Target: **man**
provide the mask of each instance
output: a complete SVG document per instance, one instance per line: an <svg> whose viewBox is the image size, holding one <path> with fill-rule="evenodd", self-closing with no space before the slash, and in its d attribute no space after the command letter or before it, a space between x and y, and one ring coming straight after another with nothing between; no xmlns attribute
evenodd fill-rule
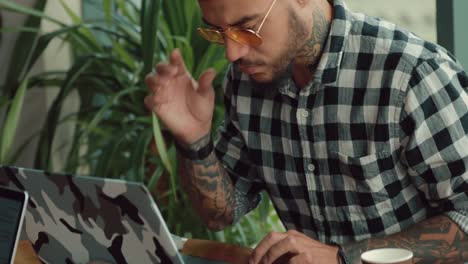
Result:
<svg viewBox="0 0 468 264"><path fill-rule="evenodd" d="M257 245L249 263L271 263L278 261L293 263L337 263L345 258L351 263L359 262L360 253L372 248L387 247L401 247L413 250L416 261L452 263L468 261L467 245L468 219L468 136L468 78L459 64L441 47L424 41L393 24L348 11L343 0L199 0L204 22L212 28L199 30L207 40L225 45L227 59L232 62L224 83L226 114L223 125L219 129L214 151L210 133L215 94L211 85L216 73L212 70L205 71L196 83L185 69L180 53L176 50L171 54L169 62L156 65L156 73L148 76L146 82L152 93L144 100L147 107L157 114L177 140L181 166L181 180L195 207L209 228L217 230L234 223L259 203L259 191L267 190L281 219L288 231L284 233L270 233Z"/></svg>

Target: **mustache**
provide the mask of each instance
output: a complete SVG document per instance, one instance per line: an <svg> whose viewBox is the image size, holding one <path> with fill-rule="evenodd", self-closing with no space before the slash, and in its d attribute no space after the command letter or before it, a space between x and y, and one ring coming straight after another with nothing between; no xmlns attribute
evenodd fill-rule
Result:
<svg viewBox="0 0 468 264"><path fill-rule="evenodd" d="M235 62L242 68L246 67L257 66L262 66L267 64L263 61L257 60L256 61L250 60L240 59Z"/></svg>

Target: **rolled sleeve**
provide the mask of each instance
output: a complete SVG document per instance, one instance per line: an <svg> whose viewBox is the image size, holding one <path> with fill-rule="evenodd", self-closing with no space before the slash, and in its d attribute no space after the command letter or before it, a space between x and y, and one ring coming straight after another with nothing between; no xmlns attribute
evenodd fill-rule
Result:
<svg viewBox="0 0 468 264"><path fill-rule="evenodd" d="M404 116L401 123L406 135L404 146L404 158L413 183L419 191L423 193L434 213L444 213L457 223L464 232L468 234L468 131L468 77L459 64L447 58L437 58L422 62L413 72L406 96L404 108Z"/></svg>

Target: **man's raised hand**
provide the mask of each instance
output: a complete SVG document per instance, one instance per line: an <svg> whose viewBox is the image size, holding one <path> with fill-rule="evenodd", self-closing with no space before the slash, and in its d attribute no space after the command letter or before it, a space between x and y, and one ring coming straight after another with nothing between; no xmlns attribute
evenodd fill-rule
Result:
<svg viewBox="0 0 468 264"><path fill-rule="evenodd" d="M170 55L169 63L165 62L158 63L155 67L155 71L147 75L145 82L148 88L152 93L145 98L145 104L147 108L154 112L181 144L187 145L191 144L200 138L210 133L214 107L215 92L212 86L212 82L217 74L213 69L206 70L200 77L198 81L195 81L187 70L184 62L179 50L175 49Z"/></svg>

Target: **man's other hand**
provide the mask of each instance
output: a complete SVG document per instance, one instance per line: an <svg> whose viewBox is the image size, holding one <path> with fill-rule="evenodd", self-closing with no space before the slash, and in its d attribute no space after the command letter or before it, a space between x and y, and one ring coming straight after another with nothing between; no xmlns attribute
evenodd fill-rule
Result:
<svg viewBox="0 0 468 264"><path fill-rule="evenodd" d="M337 257L338 247L324 244L313 239L295 230L290 230L284 233L271 232L260 242L254 250L249 260L249 264L268 264L272 263L276 264L283 263L289 263L293 264L298 263L339 263L339 258Z"/></svg>

